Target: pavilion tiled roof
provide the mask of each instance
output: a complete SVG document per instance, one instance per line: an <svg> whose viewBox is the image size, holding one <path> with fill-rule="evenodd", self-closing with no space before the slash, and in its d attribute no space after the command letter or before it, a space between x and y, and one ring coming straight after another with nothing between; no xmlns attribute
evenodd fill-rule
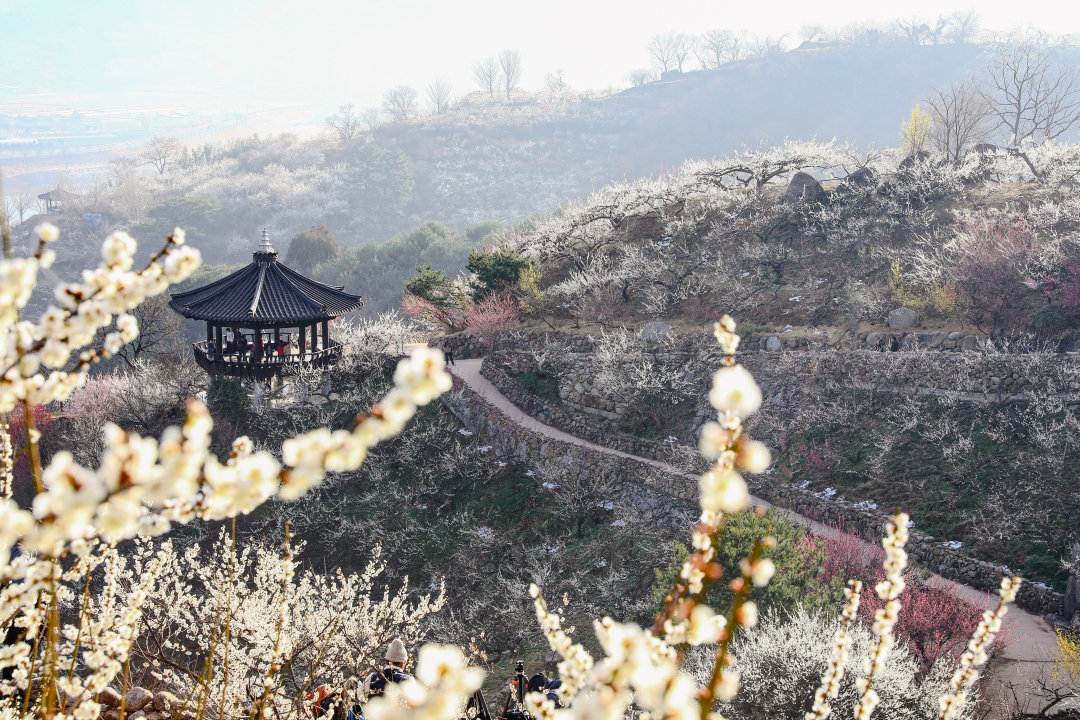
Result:
<svg viewBox="0 0 1080 720"><path fill-rule="evenodd" d="M277 261L277 254L270 246L264 230L264 241L248 266L224 278L203 287L173 295L169 306L184 317L226 324L292 325L327 320L363 307L362 297L345 293L343 287L330 286L307 278Z"/></svg>

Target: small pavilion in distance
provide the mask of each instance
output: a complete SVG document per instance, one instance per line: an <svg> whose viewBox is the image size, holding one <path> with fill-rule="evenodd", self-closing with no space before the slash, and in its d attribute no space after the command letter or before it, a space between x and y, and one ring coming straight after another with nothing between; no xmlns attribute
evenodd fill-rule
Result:
<svg viewBox="0 0 1080 720"><path fill-rule="evenodd" d="M364 306L360 296L345 293L343 287L329 286L307 278L280 263L264 228L262 242L253 255L253 262L239 271L203 287L172 295L170 307L185 318L206 321L206 340L192 344L196 361L209 375L269 380L301 365L320 366L332 364L341 356L341 346L329 337L329 320Z"/></svg>
<svg viewBox="0 0 1080 720"><path fill-rule="evenodd" d="M80 196L58 187L51 191L38 195L38 199L44 201L46 214L58 214L63 213L64 203L78 198Z"/></svg>

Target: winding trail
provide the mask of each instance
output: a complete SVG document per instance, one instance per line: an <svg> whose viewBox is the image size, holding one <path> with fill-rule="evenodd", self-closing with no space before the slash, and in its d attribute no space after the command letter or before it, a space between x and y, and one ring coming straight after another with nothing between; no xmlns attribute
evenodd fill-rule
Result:
<svg viewBox="0 0 1080 720"><path fill-rule="evenodd" d="M1044 618L1013 605L1006 619L1012 642L994 662L986 680L990 685L990 694L1000 699L992 702L994 706L988 718L1006 717L1005 688L1006 684L1026 685L1036 680L1043 672L1048 677L1052 661L1056 653L1056 638L1053 630ZM639 457L592 443L545 424L525 413L500 392L481 372L482 359L462 359L448 369L485 400L514 422L526 428L557 440L588 448L597 452L632 459L677 474L693 477L661 461ZM932 573L929 584L947 589L953 595L982 609L994 606L997 597ZM776 510L794 521L805 526L814 534L825 537L836 537L842 532L780 507ZM1028 692L1022 692L1019 698L1025 712L1033 712L1038 708L1037 697ZM753 506L763 508L773 507L770 502L752 496Z"/></svg>

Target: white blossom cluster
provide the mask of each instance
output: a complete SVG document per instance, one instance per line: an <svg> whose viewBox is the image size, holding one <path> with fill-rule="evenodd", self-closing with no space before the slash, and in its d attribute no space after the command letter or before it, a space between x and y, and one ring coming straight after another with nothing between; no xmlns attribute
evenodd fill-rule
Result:
<svg viewBox="0 0 1080 720"><path fill-rule="evenodd" d="M696 599L702 595L709 577L716 577L715 542L723 528L726 514L744 510L750 501L747 486L739 471L764 472L771 460L767 448L743 435L742 421L759 408L763 396L750 374L733 360L739 340L733 319L726 316L715 326L716 337L726 355L723 367L715 374L710 399L721 420L708 424L701 434L702 454L717 462L700 480L701 517L693 536L695 552L681 568L681 581L658 626L651 631L605 618L593 625L606 657L597 664L581 645L572 643L562 630L559 617L549 611L535 584L532 588L538 618L552 648L563 658L559 669L564 682L561 696L569 707L558 710L540 694L529 695L530 711L547 720L563 718L615 718L623 716L631 702L651 717L691 719L699 716L702 705L710 706L714 700L731 700L738 690L739 676L731 667L726 649L738 628L752 628L757 622L757 606L746 597L752 587L765 587L776 570L771 560L760 556L761 545L740 563L741 576L731 581L737 597L727 617ZM691 676L682 670L677 644L720 645L711 678L702 694Z"/></svg>
<svg viewBox="0 0 1080 720"><path fill-rule="evenodd" d="M0 497L0 630L20 629L20 639L0 650L0 668L14 667L14 678L0 689L0 720L22 716L17 696L34 682L44 683L30 710L46 718L69 712L79 720L91 720L101 709L89 698L112 680L126 661L144 606L169 553L141 558L137 575L118 585L122 569L112 547L123 539L164 534L174 522L223 519L247 513L275 495L291 500L322 480L327 470L357 470L372 446L398 433L418 409L451 387L441 351L422 348L397 365L393 389L349 430L318 429L287 441L282 448L284 464L267 451L256 451L248 437L237 438L224 465L209 451L213 421L203 404L190 400L184 427L169 427L157 441L106 424L104 450L98 469L81 466L67 450L55 454L47 468L40 467L40 434L27 407L67 398L84 381L90 363L113 354L138 334L138 322L126 311L188 276L200 263L198 252L184 246L183 232L177 229L143 271L132 271L135 242L123 232L111 235L103 244L101 267L83 273L82 282L58 285L56 301L35 324L19 318L37 281L38 270L51 264L55 255L45 245L58 237L57 228L45 223L37 228L39 250L33 258L0 260L0 413L24 405L31 470L39 491L28 510L11 500L7 470L4 474L5 497ZM401 596L354 613L355 635L369 634L370 627L407 613ZM73 604L72 582L85 585L77 623L61 624L59 608ZM73 354L115 321L116 330L105 334L104 347L82 351L73 369L66 369ZM361 580L344 580L335 590L340 597L364 597ZM89 596L89 574L104 564L104 593ZM15 452L9 440L0 439L0 469L9 468ZM220 585L228 603L229 587L220 576L206 579L204 590ZM170 567L171 578L192 577L192 564ZM335 594L331 587L314 583L306 598ZM313 606L302 610L303 619L316 622L322 617ZM79 559L66 571L58 560L68 555ZM177 592L166 608L182 608L182 593ZM12 560L9 552L16 546L29 553ZM428 613L433 605L426 600L415 612ZM281 619L281 608L275 603L273 617Z"/></svg>
<svg viewBox="0 0 1080 720"><path fill-rule="evenodd" d="M850 580L844 591L846 600L841 615L841 624L836 633L831 655L829 659L827 668L821 679L821 685L815 694L813 707L810 712L806 713L805 720L824 720L832 713L828 700L838 696L845 670L851 645L850 629L852 624L856 619L860 603L862 584L860 580Z"/></svg>
<svg viewBox="0 0 1080 720"><path fill-rule="evenodd" d="M699 445L703 454L717 463L700 480L701 517L693 532L694 552L681 568L680 580L652 631L607 617L593 624L605 657L598 662L563 630L561 618L549 609L536 584L530 587L538 620L552 649L560 655L561 698L567 707L558 709L541 693L530 693L525 700L530 714L543 720L617 720L633 709L644 719L720 718L717 708L738 699L741 669L754 677L753 696L761 695L765 686L760 676L780 669L775 663L760 667L745 665L752 652L739 653L732 641L737 637L743 649L762 645L750 630L758 624L757 606L747 597L751 588L766 586L776 569L761 553L775 542L764 537L740 564L740 575L728 583L735 595L730 612L721 615L699 600L718 573L713 560L727 514L745 509L750 501L747 486L739 472L763 472L771 462L768 449L744 436L742 421L761 406L761 392L748 371L733 362L739 339L733 320L725 316L714 331L727 357L714 378L710 399L720 418L704 427ZM843 693L843 703L857 718L868 718L882 701L889 710L916 703L927 712L925 691L931 692L929 703L946 687L947 667L939 662L920 686L915 684L917 665L903 646L890 656L906 564L907 516L900 512L892 518L883 541L885 580L874 588L886 604L877 614L870 633L856 620L862 583L855 581L848 587L839 630L833 631L831 644L822 637L825 671L807 720L821 720L832 713L828 701ZM954 679L954 689L960 688L969 672L997 628L987 615L969 649L970 658ZM857 659L863 659L865 676L842 685L846 668ZM772 677L781 701L791 703L788 677ZM695 662L707 654L707 662L688 673L679 650L688 648ZM789 626L771 622L773 634L792 640ZM962 695L955 702L958 718L967 716ZM434 710L424 718L451 720L453 716ZM818 672L803 662L799 672ZM851 658L853 640L857 641L857 653Z"/></svg>
<svg viewBox="0 0 1080 720"><path fill-rule="evenodd" d="M14 453L8 424L0 420L0 498L11 498L13 490L13 459Z"/></svg>
<svg viewBox="0 0 1080 720"><path fill-rule="evenodd" d="M83 381L89 364L97 357L108 357L138 335L138 324L128 312L149 297L160 294L171 284L185 279L201 262L198 251L184 245L184 232L178 228L169 238L166 246L142 271L132 271L136 242L124 232L113 233L102 245L102 262L97 269L84 271L82 282L58 284L54 291L55 301L36 323L20 319L19 314L36 286L39 269L51 267L56 254L45 246L59 238L59 229L48 223L43 223L34 230L40 246L32 258L7 258L0 260L0 412L10 412L17 403L43 404L67 398ZM115 322L116 329L106 335L103 349L82 352L75 370L63 371L73 352L91 343L97 331Z"/></svg>
<svg viewBox="0 0 1080 720"><path fill-rule="evenodd" d="M127 662L148 594L162 572L162 563L154 559L137 574L124 574L124 564L113 547L92 541L73 543L71 549L77 561L66 570L55 560L35 559L25 555L6 566L3 577L6 582L0 594L0 614L7 618L16 618L14 626L26 629L23 641L6 646L0 652L0 667L14 667L13 679L0 684L0 719L22 717L21 708L15 704L33 677L54 684L58 694L48 693L38 697L38 712L45 717L63 715L63 704L57 706L57 698L67 698L69 718L89 720L97 717L102 707L92 698L110 683ZM76 622L60 624L55 616L58 605L72 605L76 598L69 585L88 587L90 576L98 567L103 567L102 589L92 596L84 591ZM39 658L31 648L51 643L50 651ZM70 672L77 666L83 669L81 673ZM36 665L44 659L44 666Z"/></svg>
<svg viewBox="0 0 1080 720"><path fill-rule="evenodd" d="M940 699L941 713L938 720L953 720L965 705L967 700L967 694L979 677L979 669L988 659L987 650L1001 628L1001 622L1008 611L1007 604L1013 601L1021 583L1020 577L1004 577L999 588L999 602L995 609L985 611L964 652L961 656L958 667L950 683L953 692Z"/></svg>
<svg viewBox="0 0 1080 720"><path fill-rule="evenodd" d="M316 675L340 678L359 675L381 659L379 652L396 636L409 646L420 644L425 634L425 618L444 607L444 591L411 599L407 578L393 594L387 586L379 590L386 569L377 546L362 573L323 575L307 570L297 574L292 554L302 552L302 544L281 554L261 544L238 547L224 530L210 547L191 546L180 552L170 540L158 547L146 539L139 539L132 563L135 572L152 561L161 564L160 581L152 588L132 654L173 692L197 705L211 689L197 681L199 669L211 667L217 680L212 689L213 702L246 709L251 686L262 685L262 706L267 713L287 714L296 692L281 680L280 669L287 666L295 677Z"/></svg>
<svg viewBox="0 0 1080 720"><path fill-rule="evenodd" d="M224 533L206 561L196 546L180 555L168 541L159 547L144 536L161 535L175 522L236 518L276 495L291 500L322 480L326 472L357 469L375 444L399 433L417 409L451 387L441 351L422 348L397 365L392 391L349 431L320 428L284 442L281 461L238 437L225 464L209 452L212 420L204 406L190 401L185 426L168 428L157 441L107 425L105 451L96 471L60 451L45 470L31 462L42 487L29 510L0 497L0 620L23 631L18 641L0 648L0 668L14 668L14 677L0 686L0 720L24 718L19 694L37 686L29 712L46 719L93 720L103 710L93 697L110 683L135 654L169 685L185 691L201 716L215 703L219 717L247 715L253 702L260 717L268 707L289 718L320 665L338 680L359 670L393 634L415 644L422 638L421 619L442 607L443 595L409 603L406 587L374 599L374 582L383 569L375 557L361 576L297 575L288 543L282 557L262 547L239 551ZM699 449L715 464L699 480L701 515L693 533L693 549L659 619L651 630L605 618L593 625L606 657L598 662L571 640L534 585L536 614L552 647L561 657L563 710L536 693L528 697L528 709L543 720L617 720L634 705L647 718L682 720L714 716L715 706L735 699L741 679L733 642L759 623L750 592L769 583L776 568L763 554L775 541L760 538L728 584L735 596L727 614L718 613L703 602L709 584L723 575L715 556L729 514L746 510L750 497L742 472L763 473L772 461L768 449L745 434L744 421L762 405L762 394L750 373L734 362L740 338L727 315L714 328L725 357L708 396L719 418L702 429ZM59 305L36 325L19 320L40 266L51 261L44 244L56 236L43 226L38 256L24 262L5 259L0 271L19 282L0 287L0 317L7 332L0 409L63 397L84 380L87 365L136 330L123 314L135 301L159 292L197 265L197 256L183 250L179 231L144 272L130 272L134 242L118 234L105 243L103 267L58 290ZM415 681L399 684L367 706L370 720L454 720L483 677L458 648L427 645L420 650ZM886 674L906 562L907 516L901 513L887 526L885 580L875 588L885 604L872 625L877 644L866 648L866 678L858 678L857 718L869 718L880 699L871 684ZM999 609L985 614L952 682L953 695L941 700L942 718L958 717L1019 580L1003 581ZM823 718L841 680L858 601L858 586L853 586L811 716ZM40 366L59 367L119 312L116 335L103 348L83 353L76 370L41 375ZM683 646L715 649L702 686L683 668ZM115 542L142 535L130 565L115 551ZM283 676L285 667L308 678L288 688ZM41 440L27 412L30 450ZM10 464L14 449L0 439L3 463ZM91 578L100 567L102 590L91 593ZM17 545L31 552L9 560L9 550Z"/></svg>
<svg viewBox="0 0 1080 720"><path fill-rule="evenodd" d="M856 685L863 694L855 713L856 720L868 720L880 701L879 695L872 686L874 677L883 670L889 653L895 645L893 629L898 619L901 605L898 598L905 586L903 572L907 565L908 556L904 548L908 538L908 514L900 512L892 517L886 527L886 537L881 541L886 554L883 563L886 578L876 585L875 589L880 599L885 601L884 607L875 611L875 619L871 629L879 640L872 657L867 659L864 669L866 676L856 680Z"/></svg>

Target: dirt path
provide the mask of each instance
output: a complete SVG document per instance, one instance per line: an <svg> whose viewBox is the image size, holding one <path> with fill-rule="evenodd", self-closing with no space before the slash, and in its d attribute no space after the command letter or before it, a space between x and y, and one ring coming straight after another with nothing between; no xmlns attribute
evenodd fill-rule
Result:
<svg viewBox="0 0 1080 720"><path fill-rule="evenodd" d="M1042 672L1047 673L1056 651L1056 640L1053 630L1043 618L1016 607L1011 607L1007 619L1011 626L1012 643L995 662L986 680L999 694L1002 684L1027 684L1037 679ZM545 424L525 413L508 399L486 378L481 375L481 359L457 360L449 370L466 383L478 394L513 421L524 427L557 440L582 446L599 452L640 461L676 474L687 475L664 462L639 457L592 443ZM976 589L933 574L928 581L932 584L948 589L951 594L982 609L992 606L996 598ZM819 536L837 536L840 531L782 508L776 509L792 520L804 525ZM1004 717L1004 703L999 701L988 717ZM1026 711L1035 711L1036 697L1028 696L1023 698ZM772 504L753 496L752 501L755 507L769 508Z"/></svg>

